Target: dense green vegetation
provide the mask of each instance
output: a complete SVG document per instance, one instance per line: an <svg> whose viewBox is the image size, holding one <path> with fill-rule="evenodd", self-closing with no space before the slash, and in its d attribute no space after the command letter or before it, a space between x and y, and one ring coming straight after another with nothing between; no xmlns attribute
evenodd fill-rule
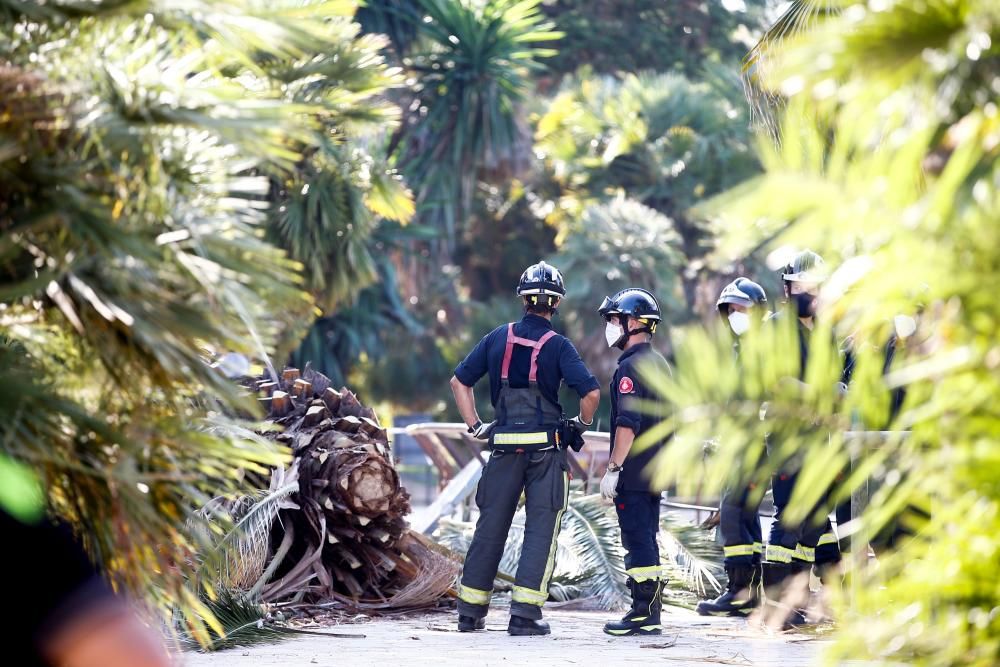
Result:
<svg viewBox="0 0 1000 667"><path fill-rule="evenodd" d="M412 200L378 155L367 150L368 136L393 124L399 112L377 94L399 81L378 53L385 40L360 34L347 3L186 3L181 10L166 2L4 3L0 5L0 367L0 434L4 455L30 463L41 476L51 510L76 524L87 545L120 587L147 593L159 608L204 609L187 578L199 547L186 517L213 496L242 488L244 475L285 461L286 452L255 436L237 415L253 416L257 407L208 362L224 351L240 351L255 359L282 359L296 343L317 304L325 306L376 275L363 241L379 217L408 218ZM268 237L288 248L290 257L266 241Z"/></svg>
<svg viewBox="0 0 1000 667"><path fill-rule="evenodd" d="M856 530L862 543L896 525L911 533L891 549L881 548L877 567L862 557L838 603L840 625L832 659L863 658L894 664L995 665L1000 657L997 574L1000 557L996 438L1000 431L997 334L1000 310L991 292L997 278L997 206L1000 201L1000 16L994 3L969 0L933 0L929 2L840 3L841 13L824 13L805 30L773 31L764 43L766 74L755 78L761 96L781 96L787 100L776 127L781 144L761 151L766 173L706 206L726 230L718 251L721 259L739 256L764 241L812 246L836 268L822 293L821 325L812 336L813 356L805 373L807 388L787 378L798 376L798 356L775 353L795 346L789 327L764 327L747 335L741 351L741 374L733 373L728 337L687 330L677 355L677 375L660 379L661 391L680 409L668 429L677 435L661 474L682 484L705 475L714 486L756 474L760 478L794 455L806 464L795 493L799 508L810 507L828 492L841 499L870 477L876 491ZM840 363L830 344L831 335L852 338L858 361L851 389L841 401L833 389ZM845 430L894 430L885 440L846 437ZM701 441L716 436L721 450L705 468ZM898 331L896 356L886 369L885 344ZM904 390L906 395L898 414L890 412L890 392ZM916 331L894 327L894 316L915 317ZM769 465L759 465L764 434L770 433ZM801 2L795 5L806 11L828 4Z"/></svg>
<svg viewBox="0 0 1000 667"><path fill-rule="evenodd" d="M371 0L360 12L354 2L228 0L224 2L0 2L0 473L5 509L30 513L31 482L10 460L25 462L38 474L49 509L75 523L112 578L160 607L204 611L191 567L201 533L183 520L212 496L242 490L245 474L282 462L288 453L251 434L255 410L210 363L229 350L269 363L309 363L389 409L452 417L447 387L450 370L480 335L519 314L512 287L524 266L545 257L565 271L571 293L556 324L572 336L604 382L612 364L593 311L603 296L631 282L654 289L667 310L663 346L678 370L660 389L679 407L666 482L704 479L715 488L753 469L763 482L769 470L758 465L765 431L778 443L770 462L806 453L800 500L846 495L869 475L880 485L859 534L873 536L901 517L914 536L854 575L833 656L939 665L998 663L998 461L997 249L1000 14L988 0L797 1L741 66L775 9L769 2L680 2L667 14L656 1ZM751 332L743 351L744 374L733 375L729 335L706 329L720 285L737 272L756 277L777 297L765 255L783 244L814 247L837 269L824 294L825 308L805 388L781 378L798 375L789 332L779 325ZM858 359L852 390L841 401L832 390L837 356L822 342L852 336ZM884 375L884 348L894 315L916 316L918 325ZM910 432L874 448L840 434L857 427ZM888 391L906 388L903 410L889 418ZM705 468L701 441L711 436L721 449ZM858 471L840 476L853 454Z"/></svg>
<svg viewBox="0 0 1000 667"><path fill-rule="evenodd" d="M713 231L690 212L695 205L759 171L738 74L738 61L761 31L766 2L731 11L716 3L689 3L668 13L650 3L638 2L612 12L613 3L387 0L368 3L359 16L366 29L388 33L392 45L386 56L401 67L412 85L392 91L404 114L403 125L391 139L387 150L417 199L413 222L382 247L394 265L394 278L359 294L354 304L323 320L323 339L311 333L308 343L313 364L336 378L346 376L372 399L455 419L445 380L473 342L504 318L518 317L512 290L523 267L545 257L565 270L571 294L556 325L581 341L588 363L606 369L610 358L594 335L593 309L621 278L648 282L667 301L671 323L707 316L722 278L741 266L708 267L702 260L713 244ZM603 265L593 264L594 253L616 243L619 223L628 228L628 251ZM588 23L602 23L601 38L643 48L602 49ZM396 378L420 379L420 393L383 377L388 367ZM402 335L415 342L416 356L393 344ZM348 332L337 328L340 318L355 323ZM679 236L660 238L666 224ZM344 346L346 338L365 342Z"/></svg>

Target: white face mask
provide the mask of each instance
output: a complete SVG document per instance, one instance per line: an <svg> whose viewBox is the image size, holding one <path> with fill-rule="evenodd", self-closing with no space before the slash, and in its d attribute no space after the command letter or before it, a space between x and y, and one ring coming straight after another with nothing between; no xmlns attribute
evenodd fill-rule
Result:
<svg viewBox="0 0 1000 667"><path fill-rule="evenodd" d="M916 329L916 322L914 318L906 315L897 315L893 318L893 322L896 334L901 338L907 338L915 333Z"/></svg>
<svg viewBox="0 0 1000 667"><path fill-rule="evenodd" d="M734 311L727 316L731 327L734 332L738 337L750 329L750 318L748 314L744 312Z"/></svg>
<svg viewBox="0 0 1000 667"><path fill-rule="evenodd" d="M621 326L612 322L607 322L605 333L607 343L610 349L611 348L615 347L622 337L624 333Z"/></svg>

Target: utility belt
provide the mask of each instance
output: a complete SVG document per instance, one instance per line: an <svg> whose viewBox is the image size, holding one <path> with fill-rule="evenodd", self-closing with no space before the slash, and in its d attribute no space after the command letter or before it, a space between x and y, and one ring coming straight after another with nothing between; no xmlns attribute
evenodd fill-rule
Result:
<svg viewBox="0 0 1000 667"><path fill-rule="evenodd" d="M550 428L539 428L528 431L505 431L498 429L491 434L488 443L488 448L492 451L497 451L505 453L529 453L557 449L561 447L560 427L555 426Z"/></svg>

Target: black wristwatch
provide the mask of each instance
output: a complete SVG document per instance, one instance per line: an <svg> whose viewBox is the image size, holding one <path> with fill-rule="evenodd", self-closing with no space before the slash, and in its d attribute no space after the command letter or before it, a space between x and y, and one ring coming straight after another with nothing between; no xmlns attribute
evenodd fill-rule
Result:
<svg viewBox="0 0 1000 667"><path fill-rule="evenodd" d="M624 469L622 465L618 465L613 462L609 461L608 468L607 467L608 472L620 472Z"/></svg>
<svg viewBox="0 0 1000 667"><path fill-rule="evenodd" d="M472 426L468 427L468 433L473 434L482 426L482 424L481 420L477 420Z"/></svg>

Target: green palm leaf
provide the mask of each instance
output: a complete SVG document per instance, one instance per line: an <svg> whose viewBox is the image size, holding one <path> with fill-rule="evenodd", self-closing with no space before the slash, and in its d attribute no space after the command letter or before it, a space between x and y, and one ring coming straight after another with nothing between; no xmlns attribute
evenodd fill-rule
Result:
<svg viewBox="0 0 1000 667"><path fill-rule="evenodd" d="M609 609L619 608L626 602L628 593L625 584L624 550L622 546L616 517L613 510L598 495L586 496L571 496L571 501L564 516L564 529L573 545L573 550L584 572L590 572L591 576L579 584L587 595L596 595L603 607Z"/></svg>

